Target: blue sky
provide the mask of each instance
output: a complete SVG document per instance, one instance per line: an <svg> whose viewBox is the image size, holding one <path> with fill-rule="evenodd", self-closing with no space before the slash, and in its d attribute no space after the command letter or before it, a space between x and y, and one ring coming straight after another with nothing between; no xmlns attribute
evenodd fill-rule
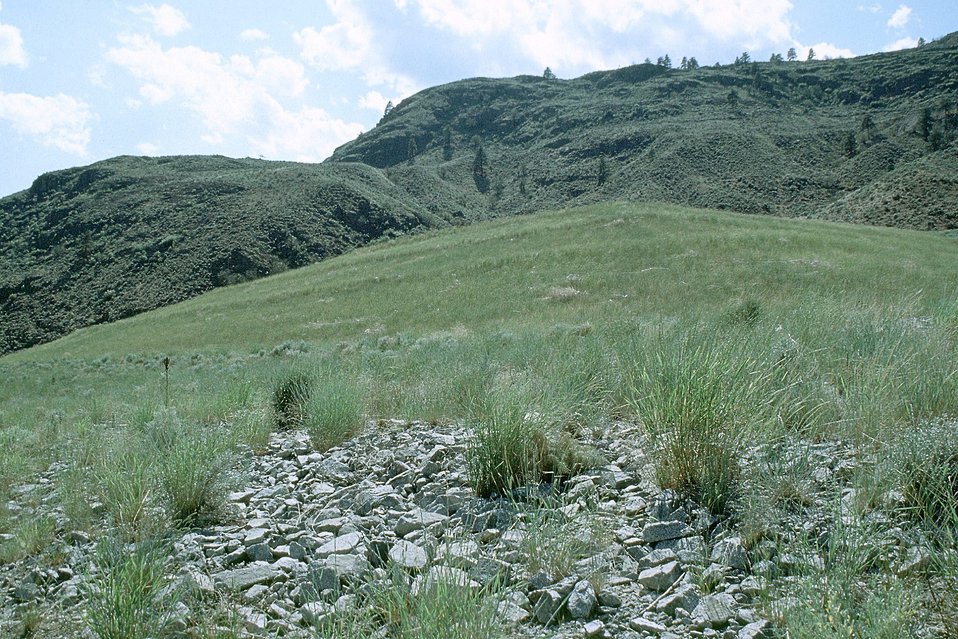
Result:
<svg viewBox="0 0 958 639"><path fill-rule="evenodd" d="M423 88L468 77L540 74L547 65L562 79L595 70L623 66L668 53L674 62L691 55L703 64L728 63L745 50L758 61L794 46L803 59L810 46L819 57L845 57L914 46L919 37L931 40L958 29L956 0L375 0L220 0L152 2L113 0L0 0L0 197L27 187L41 172L85 164L118 155L221 154L236 157L321 161L336 147L375 125L389 100L396 102Z"/></svg>

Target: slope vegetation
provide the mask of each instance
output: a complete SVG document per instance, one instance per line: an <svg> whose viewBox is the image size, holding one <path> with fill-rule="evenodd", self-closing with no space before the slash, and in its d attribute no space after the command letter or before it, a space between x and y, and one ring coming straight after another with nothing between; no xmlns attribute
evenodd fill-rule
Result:
<svg viewBox="0 0 958 639"><path fill-rule="evenodd" d="M48 341L83 326L109 321L186 299L209 289L320 260L384 236L507 215L609 200L660 201L754 213L818 218L921 229L950 229L958 226L954 204L958 190L955 132L958 128L958 38L951 36L918 49L837 61L742 64L686 70L643 64L566 81L533 77L465 80L423 91L395 107L376 128L337 150L329 162L311 165L207 157L121 158L39 176L31 188L0 201L0 353Z"/></svg>

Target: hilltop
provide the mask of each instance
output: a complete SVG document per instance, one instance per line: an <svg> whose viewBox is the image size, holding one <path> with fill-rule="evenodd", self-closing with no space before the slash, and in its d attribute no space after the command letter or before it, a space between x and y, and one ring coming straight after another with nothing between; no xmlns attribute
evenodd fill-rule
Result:
<svg viewBox="0 0 958 639"><path fill-rule="evenodd" d="M425 90L395 106L374 129L342 147L320 165L215 157L120 158L39 176L31 188L0 200L0 354L48 341L83 326L110 321L186 299L209 289L305 265L384 237L496 217L610 200L655 201L790 217L807 217L927 230L958 228L958 149L953 141L958 125L958 37L952 35L917 49L836 61L742 63L685 70L642 64L567 80L527 76L508 79L469 79Z"/></svg>

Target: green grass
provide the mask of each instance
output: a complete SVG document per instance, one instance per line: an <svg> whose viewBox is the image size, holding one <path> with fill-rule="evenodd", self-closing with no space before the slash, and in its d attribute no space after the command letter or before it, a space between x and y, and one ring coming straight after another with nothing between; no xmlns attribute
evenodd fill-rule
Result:
<svg viewBox="0 0 958 639"><path fill-rule="evenodd" d="M608 204L487 223L380 244L300 270L216 291L190 301L104 326L85 329L52 343L0 358L0 504L12 500L17 485L57 460L66 466L55 491L69 518L66 525L108 535L122 523L150 522L149 530L214 518L221 504L226 457L238 442L262 453L276 424L277 391L292 375L307 374L311 393L297 410L317 449L336 445L379 418L464 421L475 429L467 470L477 492L486 494L577 472L602 462L583 442L625 420L645 425L658 483L685 491L742 526L749 543L787 543L764 534L783 514L798 512L813 494L803 481L809 470L785 458L765 460L782 480L757 483L739 454L747 447L838 439L862 457L929 472L862 471L849 480L864 501L878 504L891 489L913 501L888 526L934 528L940 555L932 585L954 577L948 519L954 505L952 454L906 446L934 423L947 424L958 415L958 295L956 239L940 235L693 210L664 205ZM876 620L900 603L908 614L931 611L929 593L946 591L923 583L901 582L882 564L874 577L851 585L830 573L801 575L793 593L821 603L854 592L841 606L863 603ZM821 605L782 623L820 631ZM3 509L0 531L25 540L22 517ZM115 464L112 477L100 462L127 454L150 463ZM839 627L870 628L859 615ZM167 405L164 357L172 358ZM84 498L96 494L103 510ZM567 286L579 293L556 297Z"/></svg>

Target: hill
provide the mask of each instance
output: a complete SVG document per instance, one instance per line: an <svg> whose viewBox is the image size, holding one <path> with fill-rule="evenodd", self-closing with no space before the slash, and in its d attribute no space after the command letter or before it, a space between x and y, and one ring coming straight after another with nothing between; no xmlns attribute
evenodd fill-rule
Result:
<svg viewBox="0 0 958 639"><path fill-rule="evenodd" d="M0 201L0 354L50 340L79 327L110 321L188 298L212 288L321 260L384 236L488 218L606 200L660 201L790 217L809 217L920 229L950 229L958 226L958 148L953 141L958 125L958 38L951 36L917 49L836 61L746 63L684 70L646 64L564 80L529 77L465 80L423 91L399 104L371 131L338 149L329 161L316 165L209 157L121 158L40 176L29 189Z"/></svg>
<svg viewBox="0 0 958 639"><path fill-rule="evenodd" d="M958 193L957 150L951 142L958 127L958 38L952 36L921 48L833 61L743 63L683 70L645 64L563 80L528 77L467 80L425 90L396 106L374 129L334 152L332 160L364 163L387 169L391 180L411 190L416 183L460 199L468 191L472 204L502 215L604 200L654 200L756 213L834 219L918 229L941 229L958 227L958 215L951 204ZM485 159L480 171L476 162L479 146ZM437 201L434 212L450 206L449 201Z"/></svg>
<svg viewBox="0 0 958 639"><path fill-rule="evenodd" d="M215 287L251 279L336 255L381 237L441 223L375 169L361 166L313 165L208 157L139 158L121 157L85 167L41 175L30 189L0 201L0 353L50 340L82 326L107 322L189 298Z"/></svg>
<svg viewBox="0 0 958 639"><path fill-rule="evenodd" d="M956 240L941 234L636 203L606 203L400 237L295 270L224 288L134 317L81 330L0 360L0 635L56 639L98 632L132 618L112 637L217 636L279 635L416 636L430 639L583 636L585 621L609 636L627 636L635 627L687 637L713 627L742 636L945 638L954 634L958 450L958 310L954 280L941 274L958 272Z"/></svg>

